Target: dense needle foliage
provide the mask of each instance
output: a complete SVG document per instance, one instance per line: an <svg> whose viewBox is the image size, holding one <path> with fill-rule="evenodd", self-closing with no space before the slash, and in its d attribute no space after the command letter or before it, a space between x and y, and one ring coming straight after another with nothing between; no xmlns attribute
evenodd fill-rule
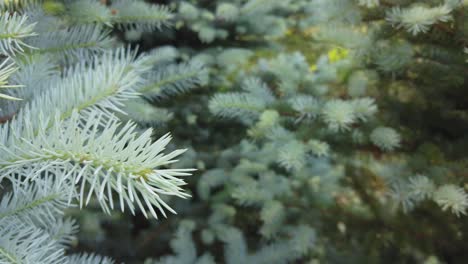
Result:
<svg viewBox="0 0 468 264"><path fill-rule="evenodd" d="M217 0L175 0L157 1L123 0L2 0L0 8L0 263L255 263L465 263L468 259L465 246L467 232L468 112L468 2L464 0Z"/></svg>

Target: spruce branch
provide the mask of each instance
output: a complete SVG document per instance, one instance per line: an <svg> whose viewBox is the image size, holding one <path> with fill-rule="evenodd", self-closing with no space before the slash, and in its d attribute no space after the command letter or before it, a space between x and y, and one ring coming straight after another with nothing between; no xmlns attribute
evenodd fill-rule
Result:
<svg viewBox="0 0 468 264"><path fill-rule="evenodd" d="M0 263L12 263L16 264L23 263L43 263L58 264L65 263L64 250L56 241L50 239L50 237L40 229L33 226L23 224L23 223L15 221L0 221Z"/></svg>
<svg viewBox="0 0 468 264"><path fill-rule="evenodd" d="M83 253L81 254L75 254L68 256L67 257L67 261L64 263L69 264L113 264L116 262L110 258L88 253Z"/></svg>
<svg viewBox="0 0 468 264"><path fill-rule="evenodd" d="M163 25L167 25L173 16L168 7L159 5L152 5L140 0L117 0L113 2L111 7L115 14L113 21L115 22L120 29L133 29L150 32L160 28Z"/></svg>
<svg viewBox="0 0 468 264"><path fill-rule="evenodd" d="M9 127L15 133L22 133L22 125L25 120L29 120L33 125L37 119L33 117L39 110L46 116L54 116L58 109L61 113L61 121L69 118L75 110L81 112L82 119L86 119L87 113L98 111L104 114L108 119L114 116L113 112L118 112L123 113L121 109L124 101L138 97L139 93L135 92L135 88L141 81L140 74L148 68L137 66L139 65L135 60L136 54L123 47L114 51L105 53L101 56L97 57L90 66L83 64L78 65L65 71L63 78L54 82L51 87L31 100L29 103L20 110L15 119L10 122ZM55 125L50 122L49 127ZM4 138L4 142L9 139ZM0 129L0 136L2 133Z"/></svg>
<svg viewBox="0 0 468 264"><path fill-rule="evenodd" d="M35 23L31 24L28 23L28 17L24 15L20 15L17 13L10 14L10 12L0 11L0 53L12 55L19 52L21 53L25 51L25 48L33 49L33 46L27 44L24 40L29 37L32 37L36 35L33 31Z"/></svg>
<svg viewBox="0 0 468 264"><path fill-rule="evenodd" d="M50 32L42 34L31 39L30 44L39 49L38 52L43 53L49 53L54 54L59 61L68 62L73 62L79 59L79 60L88 61L92 59L93 55L100 54L112 46L114 39L110 35L110 30L104 28L100 25L84 25L82 26L76 26L60 30Z"/></svg>
<svg viewBox="0 0 468 264"><path fill-rule="evenodd" d="M54 174L49 172L49 175L32 182L25 182L21 184L15 184L13 192L5 194L0 202L0 220L4 220L10 218L18 218L21 222L33 225L46 226L58 216L63 215L63 210L71 205L69 201L74 195L74 194L67 183L64 183L63 179L53 179Z"/></svg>
<svg viewBox="0 0 468 264"><path fill-rule="evenodd" d="M68 6L68 12L70 16L73 23L84 24L101 23L111 27L112 25L112 14L110 9L106 7L102 1L90 0L75 0L70 2Z"/></svg>
<svg viewBox="0 0 468 264"><path fill-rule="evenodd" d="M14 65L15 64L10 62L10 58L5 58L0 64L0 89L3 88L17 88L22 86L20 85L9 85L8 82L9 77L19 69ZM11 100L20 100L20 99L9 95L0 93L0 98Z"/></svg>
<svg viewBox="0 0 468 264"><path fill-rule="evenodd" d="M189 61L191 62L158 67L155 71L149 72L145 75L145 80L143 85L137 90L144 95L143 96L151 98L163 98L168 96L172 96L185 93L205 82L208 77L208 73L203 64L197 61Z"/></svg>
<svg viewBox="0 0 468 264"><path fill-rule="evenodd" d="M252 119L256 117L265 109L266 105L262 98L254 97L246 93L224 93L222 94L217 94L210 100L209 107L210 111L214 114L220 117L225 118Z"/></svg>
<svg viewBox="0 0 468 264"><path fill-rule="evenodd" d="M131 212L135 213L135 202L146 217L150 211L153 217L158 218L154 206L166 217L165 210L175 213L159 195L177 196L183 198L190 196L180 188L186 183L177 177L190 175L191 169L166 169L160 168L177 161L173 159L181 154L186 150L176 150L168 154L162 153L171 139L170 135L165 135L155 142L151 140L151 128L138 137L136 133L136 125L132 123L122 124L114 119L103 123L103 113L93 112L88 115L88 120L83 124L81 116L75 111L69 119L63 121L59 112L54 116L54 127L48 128L49 121L43 115L39 116L39 128L26 124L21 138L13 139L17 143L12 146L0 145L0 175L13 181L38 179L42 172L54 173L57 178L70 180L79 187L79 199L80 207L88 204L93 193L94 193L104 211L109 213L114 207L112 193L117 192L122 212L127 205ZM85 191L86 185L90 189Z"/></svg>
<svg viewBox="0 0 468 264"><path fill-rule="evenodd" d="M402 9L399 7L395 7L390 10L387 14L387 21L397 28L404 28L410 33L414 35L427 32L432 25L438 22L446 22L452 19L451 13L452 9L447 5L440 5L440 6L429 8L420 6L416 6L408 8Z"/></svg>
<svg viewBox="0 0 468 264"><path fill-rule="evenodd" d="M19 89L8 90L9 95L22 99L22 102L14 102L15 108L15 112L22 106L23 106L37 95L51 87L55 81L59 80L59 73L57 65L52 61L50 57L43 55L28 57L16 62L16 67L20 69L13 73L9 79L9 83L18 87Z"/></svg>

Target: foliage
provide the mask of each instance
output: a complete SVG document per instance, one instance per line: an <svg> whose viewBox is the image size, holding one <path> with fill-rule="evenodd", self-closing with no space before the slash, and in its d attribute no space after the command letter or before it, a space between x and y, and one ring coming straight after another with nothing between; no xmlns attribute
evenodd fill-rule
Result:
<svg viewBox="0 0 468 264"><path fill-rule="evenodd" d="M2 119L5 123L0 128L0 175L3 197L0 203L0 262L53 263L113 263L113 259L79 251L101 248L97 253L130 263L407 263L466 263L464 236L468 229L465 217L468 201L466 189L468 109L466 85L468 35L467 2L459 0L408 1L404 0L304 0L164 1L164 6L143 1L58 1L21 1L1 4L3 12L0 21L0 50L2 57L0 76ZM179 215L151 221L168 211ZM114 207L132 214L113 212ZM183 178L191 173L196 168L195 177Z"/></svg>
<svg viewBox="0 0 468 264"><path fill-rule="evenodd" d="M167 8L138 1L125 3L116 1L109 7L97 1L84 0L59 2L21 1L2 4L0 18L1 88L18 88L0 96L6 99L24 99L20 101L2 100L3 123L0 129L0 178L3 189L10 192L2 195L0 216L1 226L0 259L2 263L112 263L110 259L88 254L76 255L65 255L65 250L71 245L78 228L73 220L64 217L64 210L78 200L80 208L89 204L92 196L108 214L116 207L158 218L158 214L166 215L165 210L176 213L167 203L167 196L190 197L181 187L187 183L180 177L190 175L191 169L170 168L175 159L186 150L175 150L167 154L163 153L172 138L167 134L154 142L151 128L140 134L132 120L123 124L116 115L125 114L123 104L131 99L136 99L148 92L143 89L150 75L159 74L167 78L166 85L180 91L188 90L198 83L198 72L187 79L186 72L193 71L193 67L170 64L176 71L162 71L154 61L157 54L138 54L118 42L111 34L111 27L153 30L168 22L172 15ZM118 11L114 16L111 9ZM176 76L179 83L173 83Z"/></svg>

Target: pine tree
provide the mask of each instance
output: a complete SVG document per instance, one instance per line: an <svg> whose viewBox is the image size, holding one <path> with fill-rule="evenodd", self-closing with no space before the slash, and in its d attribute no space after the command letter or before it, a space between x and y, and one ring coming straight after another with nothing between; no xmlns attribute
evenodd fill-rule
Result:
<svg viewBox="0 0 468 264"><path fill-rule="evenodd" d="M103 254L131 263L263 263L385 263L389 262L442 263L463 263L468 258L464 250L465 221L468 198L466 190L466 136L467 2L462 0L297 0L169 1L26 0L1 2L0 26L0 105L1 111L0 140L0 263L114 263ZM100 255L76 251L93 247ZM192 172L196 168L196 177L184 178Z"/></svg>

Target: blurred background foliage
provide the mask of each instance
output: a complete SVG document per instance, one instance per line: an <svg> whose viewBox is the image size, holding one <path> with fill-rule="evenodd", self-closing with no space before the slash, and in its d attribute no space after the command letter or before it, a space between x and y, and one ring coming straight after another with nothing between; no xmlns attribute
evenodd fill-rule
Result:
<svg viewBox="0 0 468 264"><path fill-rule="evenodd" d="M451 1L313 1L153 1L172 7L175 12L174 25L157 32L137 34L138 38L133 39L134 32L117 32L121 37L144 50L162 46L172 46L179 62L190 58L202 61L210 73L202 85L189 92L172 97L163 97L150 104L170 110L172 119L158 126L159 132L172 131L181 146L192 146L183 161L199 169L189 181L193 196L191 200L173 201L179 215L160 221L149 221L140 216L120 215L105 216L97 212L81 215L83 230L80 237L80 247L99 248L100 253L130 262L151 258L147 263L406 263L464 263L468 258L464 249L467 226L464 214L467 203L465 191L466 175L467 120L466 57L462 51L467 42L466 3L457 3L447 20L427 22L427 30L411 32L404 26L393 26L388 20L389 13L399 7L404 11L416 6L427 8L446 4ZM390 135L371 136L378 127L390 127ZM361 118L356 116L356 108L347 104L357 104L364 98ZM330 121L324 119L327 104L331 104ZM459 194L440 194L447 185L455 187L446 191ZM249 4L260 10L248 13ZM460 203L461 211L457 213L453 203ZM295 236L293 230L308 229ZM252 91L265 85L267 91ZM394 130L397 134L394 144L391 138ZM301 248L294 248L295 239ZM252 78L256 84L246 84Z"/></svg>

